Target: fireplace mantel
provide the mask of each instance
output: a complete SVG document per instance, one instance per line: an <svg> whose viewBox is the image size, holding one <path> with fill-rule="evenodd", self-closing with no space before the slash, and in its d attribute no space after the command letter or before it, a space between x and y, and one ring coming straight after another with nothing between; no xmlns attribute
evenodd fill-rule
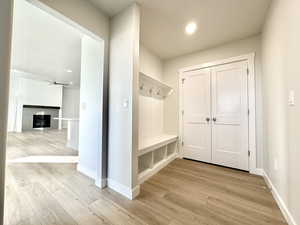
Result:
<svg viewBox="0 0 300 225"><path fill-rule="evenodd" d="M59 111L60 107L52 106L37 105L23 105L23 108L32 108L47 109L58 109Z"/></svg>

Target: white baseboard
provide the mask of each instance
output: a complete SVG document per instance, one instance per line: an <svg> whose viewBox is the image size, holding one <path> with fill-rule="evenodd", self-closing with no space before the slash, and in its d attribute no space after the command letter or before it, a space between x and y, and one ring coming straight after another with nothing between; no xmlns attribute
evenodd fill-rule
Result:
<svg viewBox="0 0 300 225"><path fill-rule="evenodd" d="M140 191L140 185L138 185L134 188L132 189L111 179L107 179L107 186L117 192L123 195L129 199L132 200L139 195Z"/></svg>
<svg viewBox="0 0 300 225"><path fill-rule="evenodd" d="M107 185L107 179L106 178L104 179L96 180L95 183L96 186L102 189L106 187Z"/></svg>
<svg viewBox="0 0 300 225"><path fill-rule="evenodd" d="M77 167L77 171L78 171L83 174L94 180L97 180L95 179L96 177L96 173L93 171L87 168L82 166L83 165L78 164Z"/></svg>
<svg viewBox="0 0 300 225"><path fill-rule="evenodd" d="M249 173L260 176L264 176L264 170L260 168L257 168L249 171L251 172Z"/></svg>
<svg viewBox="0 0 300 225"><path fill-rule="evenodd" d="M265 181L270 189L272 194L278 205L285 218L289 225L297 225L297 224L290 212L285 203L281 197L275 186L273 184L271 180L268 176L266 172L263 169L263 176L265 180Z"/></svg>
<svg viewBox="0 0 300 225"><path fill-rule="evenodd" d="M105 179L95 179L97 178L97 174L93 171L82 166L78 164L77 167L77 171L78 171L83 174L87 176L95 181L95 185L100 188L102 189L106 187L107 185L107 181L106 177Z"/></svg>

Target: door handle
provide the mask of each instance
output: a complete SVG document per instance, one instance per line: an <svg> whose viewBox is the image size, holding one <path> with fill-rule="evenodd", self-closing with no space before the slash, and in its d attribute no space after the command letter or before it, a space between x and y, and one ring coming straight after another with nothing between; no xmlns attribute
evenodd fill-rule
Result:
<svg viewBox="0 0 300 225"><path fill-rule="evenodd" d="M213 120L215 122L218 120L214 117Z"/></svg>
<svg viewBox="0 0 300 225"><path fill-rule="evenodd" d="M210 118L207 117L206 120L208 124L210 122Z"/></svg>

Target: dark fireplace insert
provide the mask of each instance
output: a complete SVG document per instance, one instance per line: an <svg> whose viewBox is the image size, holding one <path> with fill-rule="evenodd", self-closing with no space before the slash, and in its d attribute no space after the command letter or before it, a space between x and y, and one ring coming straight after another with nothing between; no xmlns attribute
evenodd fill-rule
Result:
<svg viewBox="0 0 300 225"><path fill-rule="evenodd" d="M51 126L51 115L33 115L33 128L50 128Z"/></svg>

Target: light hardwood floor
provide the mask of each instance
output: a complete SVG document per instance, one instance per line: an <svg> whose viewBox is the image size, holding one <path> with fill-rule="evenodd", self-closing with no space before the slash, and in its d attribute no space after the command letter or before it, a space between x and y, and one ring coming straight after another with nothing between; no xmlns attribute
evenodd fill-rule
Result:
<svg viewBox="0 0 300 225"><path fill-rule="evenodd" d="M279 225L286 224L282 215L264 181L261 177L251 175L247 173L187 160L177 159L141 186L141 194L136 200L130 201L108 188L101 190L94 186L92 180L77 172L75 164L11 164L7 165L5 225L110 225L144 225L148 224L177 225ZM64 136L56 132L48 132L44 134L40 133L9 134L8 154L9 158L28 156L34 154L57 154L62 154L66 155L75 153L64 147Z"/></svg>

